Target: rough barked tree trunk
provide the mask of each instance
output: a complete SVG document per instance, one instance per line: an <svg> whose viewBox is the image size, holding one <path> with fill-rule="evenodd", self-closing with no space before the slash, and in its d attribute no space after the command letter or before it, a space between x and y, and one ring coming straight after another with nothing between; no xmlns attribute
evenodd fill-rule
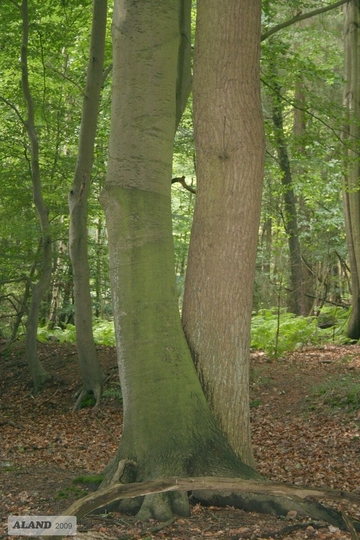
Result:
<svg viewBox="0 0 360 540"><path fill-rule="evenodd" d="M263 171L264 138L260 99L259 56L260 52L260 1L232 0L226 2L226 10L219 0L198 0L193 85L195 139L197 162L197 193L186 277L183 310L183 326L203 388L212 410L233 447L244 462L254 466L250 435L248 380L251 312L257 241L260 213Z"/></svg>
<svg viewBox="0 0 360 540"><path fill-rule="evenodd" d="M90 187L91 172L94 156L94 147L101 90L103 78L104 53L107 16L107 0L94 0L89 62L87 73L87 79L83 107L77 160L73 182L69 195L70 222L69 239L69 249L73 270L75 310L76 342L83 386L74 408L78 408L84 395L88 393L93 393L97 404L101 398L102 384L105 377L98 360L92 329L92 301L90 291L90 271L87 246L88 236L87 232L88 198Z"/></svg>
<svg viewBox="0 0 360 540"><path fill-rule="evenodd" d="M31 284L31 299L26 326L25 348L28 362L33 382L33 392L37 393L49 376L39 360L37 352L37 332L41 302L51 282L52 262L52 247L48 211L42 198L38 139L35 126L35 111L29 83L28 70L28 34L29 30L28 11L28 0L23 0L21 5L22 19L22 41L21 54L22 88L27 107L27 119L24 123L30 142L30 169L33 191L33 199L40 223L42 252L38 268L38 281Z"/></svg>
<svg viewBox="0 0 360 540"><path fill-rule="evenodd" d="M104 485L111 483L120 459L131 459L131 479L124 474L121 481L138 481L175 475L184 476L189 474L234 475L248 478L257 476L256 472L239 461L214 421L200 385L182 329L178 309L174 267L170 197L173 142L176 122L176 97L178 56L181 39L180 35L182 2L178 0L165 0L160 3L144 0L140 4L134 0L115 0L113 23L113 46L114 60L111 128L108 171L101 199L106 214L110 256L110 270L119 370L123 396L123 433L117 455L108 468ZM168 495L155 494L145 498L138 517L166 519L173 513L187 514L189 509L185 493Z"/></svg>
<svg viewBox="0 0 360 540"><path fill-rule="evenodd" d="M343 186L343 196L347 242L348 246L351 273L352 295L352 309L347 331L348 338L360 339L360 192L359 188L360 170L360 162L359 158L360 148L360 32L360 20L359 3L355 0L351 0L344 6L345 40L345 72L344 103L347 113L346 124L344 129L345 155Z"/></svg>

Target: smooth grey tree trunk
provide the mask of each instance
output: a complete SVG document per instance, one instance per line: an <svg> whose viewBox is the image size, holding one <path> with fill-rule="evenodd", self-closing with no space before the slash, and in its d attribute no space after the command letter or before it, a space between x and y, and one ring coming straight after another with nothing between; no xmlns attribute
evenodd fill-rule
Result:
<svg viewBox="0 0 360 540"><path fill-rule="evenodd" d="M35 111L29 83L28 70L28 34L29 30L28 9L28 0L23 0L21 5L22 23L21 67L22 75L22 88L27 107L27 119L24 123L30 142L30 168L33 191L33 200L39 218L41 233L42 257L39 263L38 281L31 284L31 298L26 326L25 346L27 358L33 382L33 392L37 393L46 380L50 377L39 360L37 352L37 332L41 302L51 282L52 262L52 249L48 211L42 197L38 139L35 126Z"/></svg>
<svg viewBox="0 0 360 540"><path fill-rule="evenodd" d="M215 416L237 454L247 464L254 465L250 434L249 391L250 325L263 176L264 134L260 98L260 23L261 1L229 0L225 6L217 0L199 0L197 4L197 18L194 63L194 77L193 88L197 181L197 192L186 277L182 319L184 331L205 393Z"/></svg>
<svg viewBox="0 0 360 540"><path fill-rule="evenodd" d="M73 270L75 310L76 344L82 379L83 386L77 401L75 408L80 408L82 397L88 393L94 393L97 405L101 399L102 385L105 377L98 360L92 329L92 301L90 291L90 271L87 246L88 238L87 226L88 206L88 197L91 179L91 172L94 156L94 148L101 91L103 80L103 75L105 40L107 16L107 0L94 0L90 50L85 93L83 107L77 160L73 182L69 195L70 222L69 239L70 254Z"/></svg>

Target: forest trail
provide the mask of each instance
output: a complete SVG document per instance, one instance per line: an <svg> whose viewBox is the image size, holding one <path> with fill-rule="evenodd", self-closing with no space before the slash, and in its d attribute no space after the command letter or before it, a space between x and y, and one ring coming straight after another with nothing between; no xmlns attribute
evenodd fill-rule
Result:
<svg viewBox="0 0 360 540"><path fill-rule="evenodd" d="M39 356L46 369L54 376L42 393L34 398L30 392L29 376L23 346L17 343L0 358L0 426L1 434L0 457L0 538L7 538L7 516L11 514L30 515L59 514L77 498L95 488L95 483L81 482L80 476L99 474L115 452L120 435L121 403L116 396L117 382L116 350L109 347L98 347L99 359L108 377L106 394L97 410L87 407L72 413L73 395L80 386L80 375L77 363L75 345L52 343L39 345ZM251 411L254 450L259 470L271 480L360 491L360 346L340 346L330 345L299 350L280 359L271 359L261 352L251 352ZM80 520L77 538L144 540L156 539L195 540L214 537L224 540L275 538L280 539L327 538L350 539L350 534L323 523L315 523L292 514L283 519L227 508L204 508L194 503L191 519L180 518L171 523L138 523L134 517L112 512L105 517L95 514ZM360 509L344 503L342 509L360 522Z"/></svg>

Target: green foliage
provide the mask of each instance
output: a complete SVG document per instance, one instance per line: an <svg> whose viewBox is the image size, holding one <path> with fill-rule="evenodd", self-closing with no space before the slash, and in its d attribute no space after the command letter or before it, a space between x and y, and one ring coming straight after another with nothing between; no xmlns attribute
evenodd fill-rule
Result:
<svg viewBox="0 0 360 540"><path fill-rule="evenodd" d="M284 226L284 189L281 182L282 176L278 158L278 150L272 112L273 98L280 95L286 148L289 157L293 189L296 197L296 211L301 254L312 278L305 282L306 293L318 300L318 305L322 304L322 298L338 300L341 296L347 300L349 295L347 283L342 280L340 267L346 259L347 253L342 202L339 194L343 170L343 143L341 139L343 116L342 98L343 86L343 55L339 55L342 45L342 13L338 10L333 10L321 16L308 19L305 24L292 25L262 42L262 76L263 86L262 99L264 114L267 150L265 168L265 176L254 305L259 309L276 305L280 282L282 287L281 305L286 306L287 289L291 289L288 238ZM312 9L311 3L300 0L277 2L266 0L262 6L263 32L294 16L294 9L305 12Z"/></svg>
<svg viewBox="0 0 360 540"><path fill-rule="evenodd" d="M187 258L195 199L195 194L187 190L178 183L174 183L172 187L172 216L176 279L178 298L181 306L184 287L184 280L187 262ZM187 184L194 188L196 187L195 164L195 153L193 135L192 101L190 98L175 136L173 164L173 177L184 177Z"/></svg>
<svg viewBox="0 0 360 540"><path fill-rule="evenodd" d="M93 394L92 393L88 393L82 398L79 409L87 408L91 408L95 406L96 404L96 400Z"/></svg>
<svg viewBox="0 0 360 540"><path fill-rule="evenodd" d="M251 332L251 348L261 350L271 356L278 357L284 353L306 345L316 345L328 342L344 343L348 341L343 334L349 315L350 310L334 306L323 308L318 317L298 317L281 309L279 313L276 309L262 309L252 317ZM68 324L65 329L42 327L38 329L38 341L45 342L75 343L76 330L74 325ZM95 320L93 327L94 338L96 345L115 346L115 338L113 320ZM120 387L115 386L104 390L103 397L122 399ZM319 325L329 326L323 330Z"/></svg>
<svg viewBox="0 0 360 540"><path fill-rule="evenodd" d="M94 323L93 328L94 340L97 345L115 346L115 342L114 325L112 320L98 320Z"/></svg>
<svg viewBox="0 0 360 540"><path fill-rule="evenodd" d="M53 341L63 343L76 343L76 330L75 326L68 323L64 329L57 327L51 329L48 327L39 327L37 337L40 342L44 342ZM94 341L96 345L115 346L114 324L112 320L96 320L93 326Z"/></svg>
<svg viewBox="0 0 360 540"><path fill-rule="evenodd" d="M256 400L251 401L249 405L251 409L252 408L256 408L260 406L262 402L261 399L254 399Z"/></svg>
<svg viewBox="0 0 360 540"><path fill-rule="evenodd" d="M65 499L72 498L79 499L87 495L89 493L88 492L80 488L73 486L69 486L62 490L58 491L55 497L55 499Z"/></svg>
<svg viewBox="0 0 360 540"><path fill-rule="evenodd" d="M76 484L95 485L100 485L104 477L104 475L81 475L83 476L79 476L74 479L73 479L72 483L76 485Z"/></svg>
<svg viewBox="0 0 360 540"><path fill-rule="evenodd" d="M323 329L319 328L317 317L306 317L296 316L283 310L278 311L264 309L260 311L252 317L251 334L251 347L255 349L260 349L272 356L278 357L285 353L307 345L316 345L332 341L343 344L346 340L342 334L342 330L347 317L348 317L348 311L331 308L323 311L325 315L332 318L334 325L327 329Z"/></svg>
<svg viewBox="0 0 360 540"><path fill-rule="evenodd" d="M39 162L43 195L49 212L53 242L53 277L50 294L42 307L41 320L46 324L51 313L53 325L61 325L71 321L72 279L68 253L68 211L67 196L77 157L78 140L89 47L89 30L91 26L91 2L52 2L45 0L37 5L29 3L29 45L28 50L29 82L34 104L35 123L39 142ZM0 192L0 250L2 254L0 269L0 305L1 333L6 339L11 333L15 315L25 313L29 297L25 297L27 280L36 281L41 262L38 249L41 233L33 203L30 170L29 142L24 125L26 118L26 106L21 87L21 65L19 61L22 29L21 10L10 2L3 8L0 37L0 68L2 75L2 88L0 94L0 159L2 167L2 178ZM91 267L94 273L91 277L100 314L104 303L109 304L109 293L105 231L98 196L105 177L108 135L110 112L110 76L104 82L99 119L89 207L89 229L96 232L96 237L90 235L89 252ZM106 48L106 65L111 64L111 36L108 32ZM109 8L109 27L111 18L111 8Z"/></svg>
<svg viewBox="0 0 360 540"><path fill-rule="evenodd" d="M106 399L106 398L111 399L117 399L121 404L123 399L121 389L120 383L115 383L115 385L108 388L103 391L102 397Z"/></svg>
<svg viewBox="0 0 360 540"><path fill-rule="evenodd" d="M318 404L325 405L332 409L340 408L350 411L360 410L360 374L352 373L354 374L342 376L335 375L331 377L325 382L313 387L312 392L312 397L317 398Z"/></svg>
<svg viewBox="0 0 360 540"><path fill-rule="evenodd" d="M37 337L40 342L53 341L63 343L75 343L76 337L76 330L74 325L68 324L65 329L62 329L57 327L53 329L49 329L48 327L42 327L38 328Z"/></svg>

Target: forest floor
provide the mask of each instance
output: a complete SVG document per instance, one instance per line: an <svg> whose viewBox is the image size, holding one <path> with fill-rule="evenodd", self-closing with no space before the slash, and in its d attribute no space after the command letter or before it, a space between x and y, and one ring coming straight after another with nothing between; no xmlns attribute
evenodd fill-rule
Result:
<svg viewBox="0 0 360 540"><path fill-rule="evenodd" d="M14 538L7 536L7 515L59 515L76 499L95 487L81 481L81 476L99 474L114 454L121 434L121 405L117 397L105 397L98 408L87 407L72 413L73 397L80 384L75 346L53 343L39 345L39 357L46 368L54 377L39 396L33 397L30 392L29 377L23 345L17 343L0 358L0 538ZM351 381L360 375L360 346L330 346L307 348L277 360L271 359L261 352L251 353L251 406L253 445L259 471L272 480L327 487L349 491L360 491L360 416L358 388L351 388ZM294 513L282 518L262 514L248 513L232 508L203 507L194 503L190 519L180 518L166 524L157 522L141 523L134 517L114 512L88 515L79 521L77 539L94 538L106 540L147 540L154 539L193 540L203 538L232 539L351 539L351 535L330 525L301 518ZM98 347L99 358L108 377L107 388L116 388L117 374L115 349L107 347ZM341 509L360 522L360 508L341 502Z"/></svg>

